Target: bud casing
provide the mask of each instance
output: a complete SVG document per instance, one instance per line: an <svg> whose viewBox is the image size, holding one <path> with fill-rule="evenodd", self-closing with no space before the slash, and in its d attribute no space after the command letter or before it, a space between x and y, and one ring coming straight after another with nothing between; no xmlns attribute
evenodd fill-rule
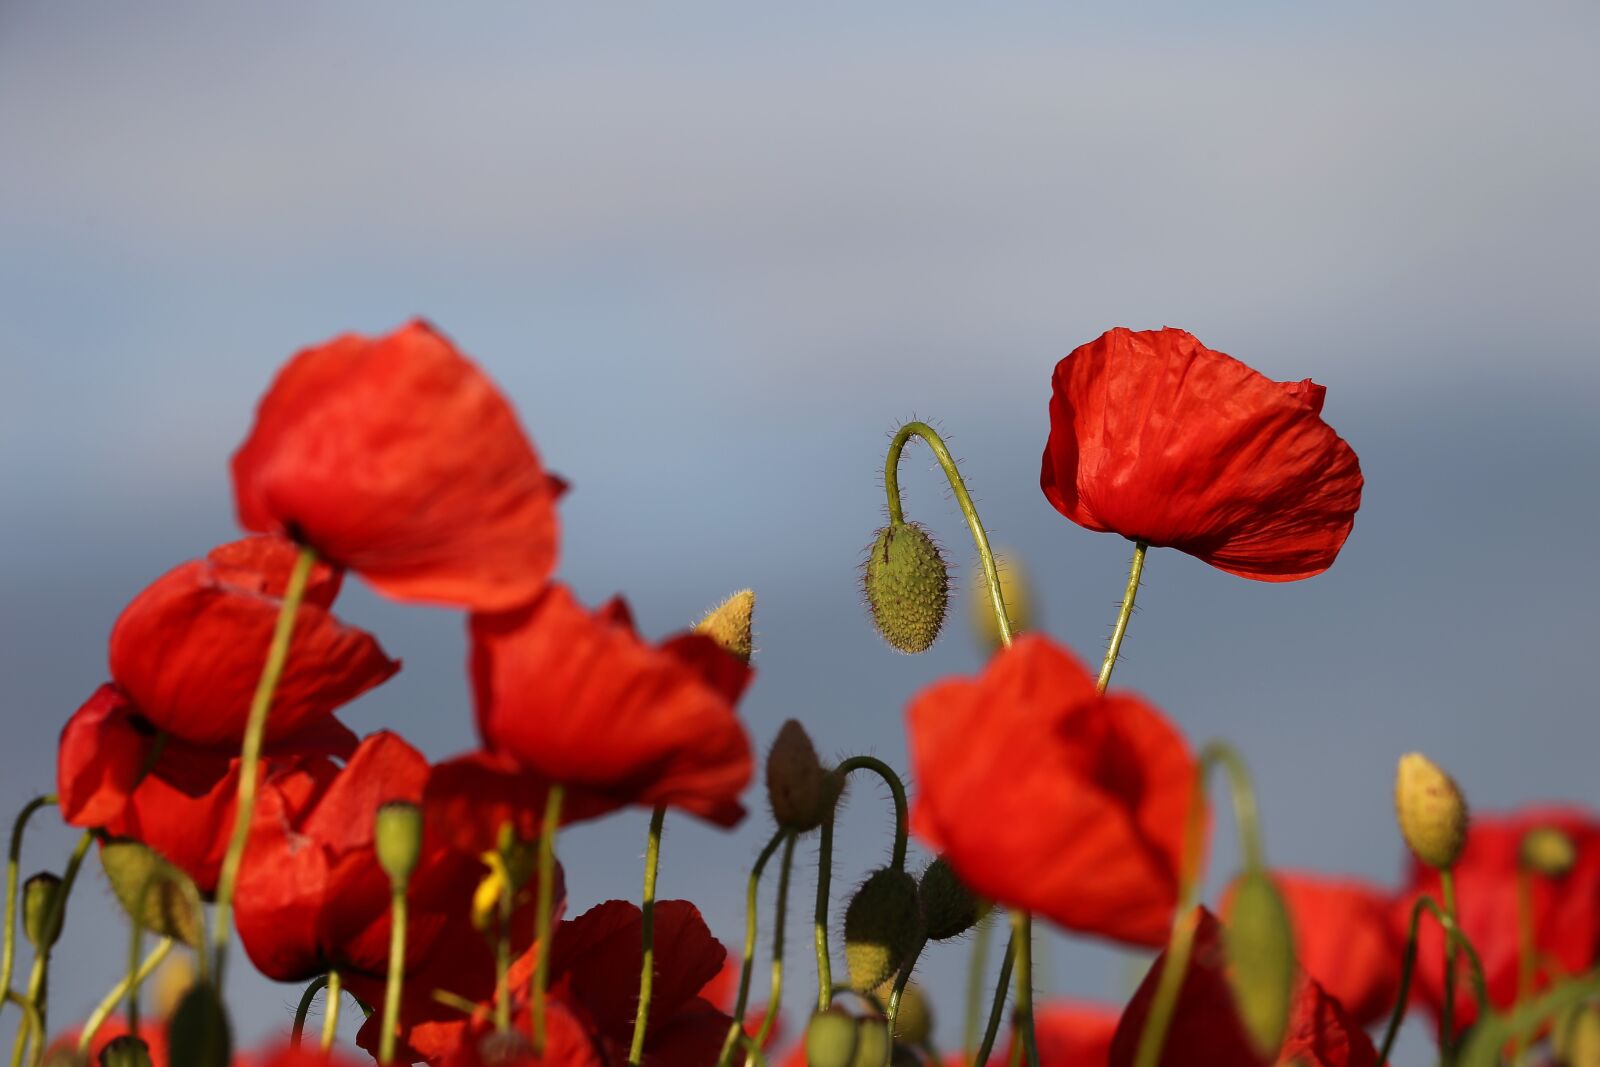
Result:
<svg viewBox="0 0 1600 1067"><path fill-rule="evenodd" d="M1398 764L1395 797L1397 819L1401 834L1413 854L1426 865L1442 870L1453 867L1465 846L1469 820L1468 808L1458 786L1452 778L1426 757L1418 753L1411 753L1402 757Z"/></svg>
<svg viewBox="0 0 1600 1067"><path fill-rule="evenodd" d="M708 636L727 652L748 663L753 656L753 612L755 597L753 590L746 589L735 593L707 614L693 627L693 632Z"/></svg>
<svg viewBox="0 0 1600 1067"><path fill-rule="evenodd" d="M26 880L23 891L23 928L25 936L36 952L46 950L54 946L60 935L64 919L64 905L57 911L56 906L62 885L60 877L50 872L39 872Z"/></svg>
<svg viewBox="0 0 1600 1067"><path fill-rule="evenodd" d="M941 941L956 937L973 927L987 913L989 906L973 894L960 880L944 856L935 859L923 873L919 890L919 896L926 932L930 940Z"/></svg>
<svg viewBox="0 0 1600 1067"><path fill-rule="evenodd" d="M863 573L863 587L876 627L888 643L900 651L913 654L926 650L936 639L944 623L949 603L949 570L936 543L920 524L902 522L880 529L871 545Z"/></svg>
<svg viewBox="0 0 1600 1067"><path fill-rule="evenodd" d="M798 721L790 719L783 724L769 752L765 770L769 803L776 822L781 826L803 833L818 827L826 817L832 796L828 770L824 768L808 735Z"/></svg>
<svg viewBox="0 0 1600 1067"><path fill-rule="evenodd" d="M380 865L391 880L392 885L399 888L407 884L418 863L422 843L423 819L421 808L417 804L404 801L392 801L382 804L377 810L374 823L374 848Z"/></svg>
<svg viewBox="0 0 1600 1067"><path fill-rule="evenodd" d="M1228 961L1227 978L1241 1022L1256 1051L1268 1060L1275 1059L1285 1037L1291 1014L1296 967L1292 926L1285 902L1274 881L1262 870L1248 870L1235 883L1231 909L1222 933L1224 951Z"/></svg>
<svg viewBox="0 0 1600 1067"><path fill-rule="evenodd" d="M846 958L850 987L858 992L865 993L879 986L897 971L915 947L921 922L916 881L901 868L882 868L872 873L847 906L845 917Z"/></svg>

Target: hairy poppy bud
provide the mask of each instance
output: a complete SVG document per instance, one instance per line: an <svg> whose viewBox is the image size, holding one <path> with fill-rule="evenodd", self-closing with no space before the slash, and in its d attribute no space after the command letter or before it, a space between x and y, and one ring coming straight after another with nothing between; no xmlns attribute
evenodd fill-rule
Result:
<svg viewBox="0 0 1600 1067"><path fill-rule="evenodd" d="M735 593L710 612L693 628L693 632L709 636L727 652L748 663L753 655L753 636L752 621L755 596L753 590L747 589Z"/></svg>
<svg viewBox="0 0 1600 1067"><path fill-rule="evenodd" d="M1027 573L1020 561L1009 556L997 555L995 560L1002 594L1013 633L1021 633L1034 628L1033 599ZM968 598L971 626L975 641L986 654L992 654L1000 649L1002 644L990 590L987 582L978 582L971 585Z"/></svg>
<svg viewBox="0 0 1600 1067"><path fill-rule="evenodd" d="M919 893L925 927L929 940L942 941L958 936L974 926L987 911L987 905L972 894L958 878L944 857L940 856L933 861L922 875Z"/></svg>
<svg viewBox="0 0 1600 1067"><path fill-rule="evenodd" d="M1262 871L1255 870L1244 873L1235 885L1231 912L1223 932L1223 944L1228 963L1227 976L1243 1027L1256 1049L1265 1059L1276 1059L1289 1023L1296 966L1292 928L1284 900L1274 881Z"/></svg>
<svg viewBox="0 0 1600 1067"><path fill-rule="evenodd" d="M846 959L851 989L864 993L877 987L897 971L914 947L920 921L917 884L906 871L896 868L883 868L871 874L848 905L845 916Z"/></svg>
<svg viewBox="0 0 1600 1067"><path fill-rule="evenodd" d="M1397 819L1402 836L1415 856L1424 864L1442 870L1453 866L1465 845L1469 818L1467 806L1458 787L1452 778L1419 752L1404 755L1399 762L1395 792Z"/></svg>
<svg viewBox="0 0 1600 1067"><path fill-rule="evenodd" d="M902 991L895 1020L894 1036L898 1041L917 1046L925 1045L932 1035L933 1021L931 1005L926 995L917 984L908 982ZM892 982L885 984L880 990L880 998L886 1005L892 993Z"/></svg>
<svg viewBox="0 0 1600 1067"><path fill-rule="evenodd" d="M905 653L918 653L927 649L939 635L947 612L949 596L949 571L940 551L928 532L917 523L898 523L879 530L870 549L864 572L864 591L877 628L888 643Z"/></svg>
<svg viewBox="0 0 1600 1067"><path fill-rule="evenodd" d="M855 1054L850 1067L882 1067L889 1058L891 1043L886 1020L882 1016L870 1015L857 1020L857 1030Z"/></svg>
<svg viewBox="0 0 1600 1067"><path fill-rule="evenodd" d="M418 863L422 837L422 813L419 805L409 802L398 801L381 804L377 810L374 825L374 846L380 866L390 877L393 886L402 887L408 882Z"/></svg>
<svg viewBox="0 0 1600 1067"><path fill-rule="evenodd" d="M231 1062L231 1029L225 1007L215 986L209 983L196 983L179 1003L168 1023L169 1061L174 1064L183 1064L187 1067L227 1067Z"/></svg>
<svg viewBox="0 0 1600 1067"><path fill-rule="evenodd" d="M803 833L815 828L825 819L832 791L827 770L823 767L811 741L799 722L790 718L783 724L770 750L766 765L766 782L769 801L775 820L780 825Z"/></svg>
<svg viewBox="0 0 1600 1067"><path fill-rule="evenodd" d="M813 1014L806 1030L804 1044L807 1067L851 1067L854 1061L857 1043L857 1021L841 1008L831 1007Z"/></svg>
<svg viewBox="0 0 1600 1067"><path fill-rule="evenodd" d="M187 875L142 843L129 840L113 840L104 844L100 850L100 862L114 895L127 914L146 929L165 937L170 937L196 948L200 947L203 917L197 914L192 902L198 899L198 892L193 897L185 890L192 885Z"/></svg>
<svg viewBox="0 0 1600 1067"><path fill-rule="evenodd" d="M106 1044L99 1056L100 1067L152 1067L152 1057L147 1043L139 1036L132 1034L124 1034L116 1037Z"/></svg>
<svg viewBox="0 0 1600 1067"><path fill-rule="evenodd" d="M25 936L37 952L52 947L60 936L64 915L64 908L51 916L61 888L61 878L49 872L40 872L27 879L24 886L23 901L23 927Z"/></svg>
<svg viewBox="0 0 1600 1067"><path fill-rule="evenodd" d="M1532 829L1522 838L1520 851L1522 864L1528 869L1550 877L1564 876L1577 863L1576 847L1571 837L1559 829L1549 826Z"/></svg>

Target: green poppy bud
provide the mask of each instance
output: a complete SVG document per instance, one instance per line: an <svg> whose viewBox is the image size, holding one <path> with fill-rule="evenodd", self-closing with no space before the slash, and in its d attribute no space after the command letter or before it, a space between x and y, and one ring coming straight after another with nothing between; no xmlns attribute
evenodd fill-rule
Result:
<svg viewBox="0 0 1600 1067"><path fill-rule="evenodd" d="M174 1064L183 1064L187 1067L229 1067L231 1060L231 1029L225 1007L214 985L207 983L196 983L183 997L169 1020L168 1027L169 1061Z"/></svg>
<svg viewBox="0 0 1600 1067"><path fill-rule="evenodd" d="M845 917L846 959L851 989L865 993L879 986L897 971L915 947L920 924L917 882L902 869L884 868L871 874L847 906Z"/></svg>
<svg viewBox="0 0 1600 1067"><path fill-rule="evenodd" d="M925 1045L931 1037L933 1026L932 1008L928 998L919 985L909 982L902 991L895 1020L894 1037L899 1041L918 1046ZM892 992L892 982L881 989L883 1003L887 1004Z"/></svg>
<svg viewBox="0 0 1600 1067"><path fill-rule="evenodd" d="M130 919L135 919L146 929L165 937L171 937L198 950L202 936L202 916L197 915L192 903L199 895L192 897L184 891L184 885L192 885L188 876L142 843L128 840L111 840L100 848L100 862L114 895ZM142 898L143 914L138 914Z"/></svg>
<svg viewBox="0 0 1600 1067"><path fill-rule="evenodd" d="M857 1021L841 1008L831 1007L812 1015L806 1030L804 1042L807 1067L851 1067L854 1061L857 1042Z"/></svg>
<svg viewBox="0 0 1600 1067"><path fill-rule="evenodd" d="M774 818L779 825L802 833L817 828L826 816L831 793L828 771L822 766L812 742L799 722L791 719L783 724L769 752L765 770L768 798Z"/></svg>
<svg viewBox="0 0 1600 1067"><path fill-rule="evenodd" d="M879 530L871 546L864 570L864 592L878 631L890 645L906 653L920 653L935 641L945 620L949 599L949 570L937 545L923 527L915 523L898 523Z"/></svg>
<svg viewBox="0 0 1600 1067"><path fill-rule="evenodd" d="M1398 766L1395 795L1397 819L1402 836L1414 855L1423 863L1440 870L1452 867L1465 847L1469 818L1466 802L1454 780L1422 754L1412 753L1401 758Z"/></svg>
<svg viewBox="0 0 1600 1067"><path fill-rule="evenodd" d="M919 894L926 931L930 940L941 941L958 936L974 926L988 910L987 904L979 900L959 879L944 857L940 856L931 863L922 876Z"/></svg>
<svg viewBox="0 0 1600 1067"><path fill-rule="evenodd" d="M411 802L396 801L383 804L377 809L374 827L374 847L380 865L389 876L394 887L404 887L415 869L419 858L422 838L422 813L419 806Z"/></svg>
<svg viewBox="0 0 1600 1067"><path fill-rule="evenodd" d="M694 632L709 636L726 651L748 664L753 654L753 611L756 595L747 588L734 594L710 612L693 628Z"/></svg>
<svg viewBox="0 0 1600 1067"><path fill-rule="evenodd" d="M1224 951L1229 964L1226 974L1241 1021L1256 1050L1267 1060L1275 1059L1289 1024L1296 965L1292 929L1286 905L1274 881L1262 871L1255 870L1244 873L1235 885L1232 909L1222 934Z"/></svg>
<svg viewBox="0 0 1600 1067"><path fill-rule="evenodd" d="M36 951L42 951L53 947L60 935L64 919L64 908L51 916L61 890L61 878L50 872L40 872L26 880L23 893L23 927L25 936Z"/></svg>
<svg viewBox="0 0 1600 1067"><path fill-rule="evenodd" d="M152 1067L152 1058L148 1045L143 1038L132 1034L124 1034L112 1039L102 1050L99 1056L99 1067Z"/></svg>
<svg viewBox="0 0 1600 1067"><path fill-rule="evenodd" d="M883 1067L890 1059L891 1043L886 1020L882 1016L870 1015L857 1020L856 1050L850 1067Z"/></svg>
<svg viewBox="0 0 1600 1067"><path fill-rule="evenodd" d="M1571 870L1577 859L1575 842L1565 833L1556 827L1538 827L1525 834L1521 842L1521 862L1528 869L1549 877L1561 877Z"/></svg>

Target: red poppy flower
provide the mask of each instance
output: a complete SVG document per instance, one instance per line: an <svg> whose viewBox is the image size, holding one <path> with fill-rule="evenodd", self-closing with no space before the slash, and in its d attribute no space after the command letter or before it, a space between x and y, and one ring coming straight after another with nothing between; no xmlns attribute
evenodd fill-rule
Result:
<svg viewBox="0 0 1600 1067"><path fill-rule="evenodd" d="M1119 1014L1114 1008L1067 1002L1052 1002L1036 1006L1034 1018L1035 1041L1041 1067L1075 1067L1106 1064L1114 1034L1119 1023ZM1012 1063L1013 1048L1009 1045L987 1062L995 1064ZM950 1063L966 1067L964 1060L957 1056ZM1016 1038L1014 1033L1011 1040L1014 1045Z"/></svg>
<svg viewBox="0 0 1600 1067"><path fill-rule="evenodd" d="M1220 924L1212 913L1202 908L1189 967L1183 982L1159 1063L1161 1067L1265 1067L1271 1064L1302 1064L1308 1067L1378 1067L1377 1052L1367 1034L1315 980L1302 973L1297 976L1287 1037L1275 1060L1261 1057L1253 1047L1236 1012L1226 976ZM1131 1067L1166 956L1164 952L1149 972L1125 1010L1113 1038L1108 1067Z"/></svg>
<svg viewBox="0 0 1600 1067"><path fill-rule="evenodd" d="M512 755L478 750L437 763L429 779L424 800L429 822L459 850L474 855L497 848L502 826L510 825L514 840L531 843L539 838L548 794L553 783L538 772L522 766ZM609 799L581 791L564 799L562 810L564 824L603 815L618 806Z"/></svg>
<svg viewBox="0 0 1600 1067"><path fill-rule="evenodd" d="M96 1030L88 1049L88 1062L95 1065L101 1062L100 1056L105 1047L115 1039L129 1034L125 1016L118 1013L105 1019ZM166 1027L164 1023L152 1025L147 1023L140 1028L137 1035L144 1039L149 1051L153 1067L169 1067L170 1059L166 1037ZM81 1028L74 1027L58 1035L46 1051L45 1062L50 1064L52 1054L70 1052L76 1049L82 1033Z"/></svg>
<svg viewBox="0 0 1600 1067"><path fill-rule="evenodd" d="M478 725L488 748L513 757L521 766L568 788L573 818L630 805L668 805L724 826L734 826L745 814L739 797L751 777L752 759L749 741L733 709L750 676L750 668L704 635L681 634L652 647L637 636L625 603L617 598L593 614L582 607L566 587L553 583L536 601L511 613L472 616L472 670Z"/></svg>
<svg viewBox="0 0 1600 1067"><path fill-rule="evenodd" d="M57 788L62 816L69 825L99 829L112 837L133 839L148 845L190 876L203 894L213 891L233 827L238 781L237 752L197 745L169 735L159 746L155 728L139 714L120 687L109 684L101 686L65 725L58 749ZM263 774L293 765L302 757L347 757L356 748L356 737L331 716L286 739L267 746Z"/></svg>
<svg viewBox="0 0 1600 1067"><path fill-rule="evenodd" d="M700 990L699 996L725 1013L731 1014L737 997L743 964L730 952L717 975ZM765 1020L768 1008L758 1005L747 1008L743 1021L743 1028L752 1038L758 1033ZM762 1048L769 1049L781 1043L783 1038L783 1021L781 1012L774 1020ZM753 981L758 976L753 974Z"/></svg>
<svg viewBox="0 0 1600 1067"><path fill-rule="evenodd" d="M258 1053L248 1054L239 1058L239 1067L360 1067L360 1062L335 1051L323 1051L314 1041L307 1041L297 1049L285 1044Z"/></svg>
<svg viewBox="0 0 1600 1067"><path fill-rule="evenodd" d="M1285 899L1293 926L1297 963L1336 999L1359 1025L1368 1026L1388 1017L1398 995L1398 977L1403 947L1391 923L1392 895L1359 882L1326 878L1312 874L1274 871L1272 877ZM1232 889L1221 907L1224 919L1231 913Z"/></svg>
<svg viewBox="0 0 1600 1067"><path fill-rule="evenodd" d="M110 638L110 671L147 721L163 732L198 744L240 746L249 709L278 617L293 547L281 539L253 539L221 547L206 559L186 562L155 581L132 601L117 620ZM337 578L326 568L312 577L311 598L299 608L288 657L266 726L268 741L285 739L330 715L335 708L388 679L399 669L370 635L340 623L326 608L337 588Z"/></svg>
<svg viewBox="0 0 1600 1067"><path fill-rule="evenodd" d="M1140 698L1122 693L1095 694L1095 680L1075 658L1045 637L1027 634L992 658L980 676L942 681L918 694L908 711L912 770L919 787L911 817L912 830L947 859L971 890L996 902L1033 911L1071 929L1149 946L1164 944L1175 907L1183 829L1198 766L1177 731Z"/></svg>
<svg viewBox="0 0 1600 1067"><path fill-rule="evenodd" d="M240 522L249 530L285 533L314 547L321 556L360 573L378 590L397 599L429 601L481 610L504 610L533 598L554 569L558 532L555 504L562 485L546 473L510 406L490 381L441 334L419 319L379 339L347 334L300 352L283 368L259 405L255 426L231 462Z"/></svg>
<svg viewBox="0 0 1600 1067"><path fill-rule="evenodd" d="M1574 863L1564 875L1553 876L1529 872L1536 961L1534 991L1545 989L1558 977L1584 973L1600 961L1600 822L1583 810L1556 807L1527 809L1508 816L1473 816L1464 852L1453 870L1461 928L1482 959L1490 1004L1507 1011L1516 1000L1519 962L1518 871L1523 838L1532 830L1551 827L1564 833L1574 846ZM1421 922L1413 991L1437 1018L1443 1002L1444 949L1442 932L1429 916ZM1413 860L1408 891L1402 894L1391 912L1398 935L1404 938L1415 899L1424 893L1443 903L1438 872ZM1466 963L1463 959L1453 1019L1458 1027L1470 1025L1477 1015Z"/></svg>
<svg viewBox="0 0 1600 1067"><path fill-rule="evenodd" d="M1047 499L1063 515L1082 526L1184 551L1229 573L1265 581L1291 581L1320 573L1332 565L1352 527L1364 484L1355 452L1320 418L1325 389L1308 380L1284 384L1270 380L1229 356L1206 348L1188 332L1172 329L1138 332L1118 327L1072 352L1055 367L1050 408L1051 429L1043 457L1041 485Z"/></svg>

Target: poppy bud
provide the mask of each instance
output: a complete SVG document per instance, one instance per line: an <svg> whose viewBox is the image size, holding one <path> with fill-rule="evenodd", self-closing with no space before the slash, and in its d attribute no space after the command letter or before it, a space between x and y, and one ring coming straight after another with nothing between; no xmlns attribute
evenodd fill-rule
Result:
<svg viewBox="0 0 1600 1067"><path fill-rule="evenodd" d="M870 1015L857 1020L856 1028L857 1032L855 1054L850 1067L882 1067L889 1059L890 1047L891 1043L886 1020L882 1016Z"/></svg>
<svg viewBox="0 0 1600 1067"><path fill-rule="evenodd" d="M196 983L185 995L170 1018L168 1025L169 1062L187 1067L228 1067L231 1061L231 1030L225 1007L214 985L207 983Z"/></svg>
<svg viewBox="0 0 1600 1067"><path fill-rule="evenodd" d="M920 919L917 884L903 869L883 868L871 874L848 905L845 916L846 959L851 989L864 993L876 988L897 971L914 947Z"/></svg>
<svg viewBox="0 0 1600 1067"><path fill-rule="evenodd" d="M727 652L748 663L753 655L753 639L752 620L755 595L752 590L746 589L735 593L710 612L693 628L693 632L709 636Z"/></svg>
<svg viewBox="0 0 1600 1067"><path fill-rule="evenodd" d="M184 891L184 884L190 882L188 876L143 843L129 840L113 840L105 843L100 850L100 861L113 893L128 916L148 930L198 948L202 935L202 917L195 912L189 894ZM142 898L143 912L139 914Z"/></svg>
<svg viewBox="0 0 1600 1067"><path fill-rule="evenodd" d="M1032 592L1027 573L1020 561L1007 556L996 555L995 560L1002 594L1013 633L1020 633L1034 628ZM975 641L986 654L994 654L1002 645L991 594L987 582L972 584L968 598L971 626Z"/></svg>
<svg viewBox="0 0 1600 1067"><path fill-rule="evenodd" d="M1415 856L1426 865L1442 870L1453 866L1465 845L1469 818L1467 806L1458 787L1451 777L1420 753L1410 753L1399 760L1395 794L1397 818L1402 837Z"/></svg>
<svg viewBox="0 0 1600 1067"><path fill-rule="evenodd" d="M377 809L374 826L374 845L379 864L389 876L394 887L404 887L416 867L420 853L422 834L422 813L419 805L409 802L397 801L382 804Z"/></svg>
<svg viewBox="0 0 1600 1067"><path fill-rule="evenodd" d="M857 1041L856 1020L840 1007L830 1007L812 1015L806 1030L804 1044L807 1067L850 1067L854 1060Z"/></svg>
<svg viewBox="0 0 1600 1067"><path fill-rule="evenodd" d="M99 1056L99 1067L152 1067L152 1057L147 1043L139 1036L132 1034L124 1034L116 1037L106 1044Z"/></svg>
<svg viewBox="0 0 1600 1067"><path fill-rule="evenodd" d="M1521 840L1521 863L1528 869L1550 877L1564 876L1576 863L1576 847L1571 837L1558 828L1545 826L1530 830Z"/></svg>
<svg viewBox="0 0 1600 1067"><path fill-rule="evenodd" d="M783 724L769 752L766 767L766 781L769 801L776 823L801 833L818 827L826 816L831 791L828 772L822 765L811 741L799 722L790 718Z"/></svg>
<svg viewBox="0 0 1600 1067"><path fill-rule="evenodd" d="M1235 885L1232 911L1223 930L1223 946L1228 962L1227 977L1241 1021L1255 1049L1266 1059L1275 1059L1284 1039L1290 1017L1296 964L1292 928L1283 896L1271 878L1257 869L1244 873Z"/></svg>
<svg viewBox="0 0 1600 1067"><path fill-rule="evenodd" d="M905 653L918 653L927 649L939 635L947 612L949 596L949 571L937 545L923 527L915 523L898 523L879 530L870 549L864 572L864 591L877 628L888 643Z"/></svg>
<svg viewBox="0 0 1600 1067"><path fill-rule="evenodd" d="M933 861L923 873L919 893L926 931L930 940L941 941L956 937L973 927L988 910L987 904L974 896L958 878L944 857L940 856Z"/></svg>
<svg viewBox="0 0 1600 1067"><path fill-rule="evenodd" d="M925 1045L931 1036L933 1024L931 1005L926 995L917 984L908 982L902 991L895 1020L894 1038L911 1045ZM880 992L882 1000L886 1005L892 992L892 983L885 983Z"/></svg>
<svg viewBox="0 0 1600 1067"><path fill-rule="evenodd" d="M1576 1006L1558 1020L1552 1030L1557 1062L1568 1067L1600 1067L1600 1008L1592 1003L1585 1003Z"/></svg>
<svg viewBox="0 0 1600 1067"><path fill-rule="evenodd" d="M36 951L42 951L54 946L60 935L64 916L64 908L52 917L50 913L56 903L61 886L61 879L51 872L40 872L27 879L24 886L23 905L23 927L26 938Z"/></svg>

